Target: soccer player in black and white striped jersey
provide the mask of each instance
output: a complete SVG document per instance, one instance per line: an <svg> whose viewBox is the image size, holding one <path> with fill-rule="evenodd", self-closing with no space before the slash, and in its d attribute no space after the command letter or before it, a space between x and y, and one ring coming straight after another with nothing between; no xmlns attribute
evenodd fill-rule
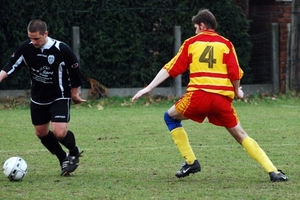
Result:
<svg viewBox="0 0 300 200"><path fill-rule="evenodd" d="M79 163L79 157L81 153L76 144L74 134L68 128L68 123L70 119L70 111L71 99L76 104L86 101L80 97L79 88L82 83L82 77L78 61L75 55L69 46L64 43L49 37L46 23L38 19L34 19L28 24L27 31L29 39L23 42L15 51L6 65L2 69L0 73L0 82L7 77L11 75L22 66L27 66L30 72L31 86L31 100L30 107L32 123L35 129L35 133L42 143L52 154L56 155L60 163L61 169L61 176L67 176L76 169ZM63 150L61 144L66 147L69 151L68 153Z"/></svg>

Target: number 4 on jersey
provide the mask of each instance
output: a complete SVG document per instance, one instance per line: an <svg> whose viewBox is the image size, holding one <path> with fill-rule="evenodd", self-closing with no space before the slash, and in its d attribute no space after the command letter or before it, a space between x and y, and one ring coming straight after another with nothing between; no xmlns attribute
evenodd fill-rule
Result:
<svg viewBox="0 0 300 200"><path fill-rule="evenodd" d="M204 50L199 59L199 62L206 63L208 63L208 68L213 68L213 64L217 63L216 62L216 58L215 60L213 56L214 52L214 47L212 46L207 46Z"/></svg>

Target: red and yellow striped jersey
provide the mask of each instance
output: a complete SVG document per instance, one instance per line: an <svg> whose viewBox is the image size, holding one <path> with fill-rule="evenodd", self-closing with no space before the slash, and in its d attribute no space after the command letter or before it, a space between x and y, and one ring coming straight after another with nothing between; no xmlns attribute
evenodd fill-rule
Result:
<svg viewBox="0 0 300 200"><path fill-rule="evenodd" d="M239 80L243 77L243 72L239 65L234 47L230 41L213 31L208 31L206 30L184 41L176 56L169 61L164 67L169 73L171 77L175 77L189 70L189 83L187 87L187 92L192 91L201 90L222 95L227 96L233 99L234 97L234 89L231 81Z"/></svg>

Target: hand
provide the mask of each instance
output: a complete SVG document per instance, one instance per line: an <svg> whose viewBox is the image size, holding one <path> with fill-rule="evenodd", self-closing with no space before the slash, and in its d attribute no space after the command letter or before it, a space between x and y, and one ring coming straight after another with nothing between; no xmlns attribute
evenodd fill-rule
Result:
<svg viewBox="0 0 300 200"><path fill-rule="evenodd" d="M81 98L80 94L77 93L76 95L72 95L72 99L75 104L79 104L86 101L86 100Z"/></svg>
<svg viewBox="0 0 300 200"><path fill-rule="evenodd" d="M239 87L238 89L237 98L241 99L242 97L243 99L244 93L242 89L242 87Z"/></svg>
<svg viewBox="0 0 300 200"><path fill-rule="evenodd" d="M150 92L152 90L147 87L139 91L135 94L131 100L133 102L143 95Z"/></svg>

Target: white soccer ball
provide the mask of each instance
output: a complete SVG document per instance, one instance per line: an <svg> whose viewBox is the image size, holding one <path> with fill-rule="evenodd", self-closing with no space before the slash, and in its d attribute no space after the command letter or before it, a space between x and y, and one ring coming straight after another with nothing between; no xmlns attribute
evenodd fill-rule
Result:
<svg viewBox="0 0 300 200"><path fill-rule="evenodd" d="M5 175L9 180L14 181L18 181L24 178L28 171L28 167L26 162L23 158L15 156L16 157L12 157L6 160L3 166L3 171Z"/></svg>

